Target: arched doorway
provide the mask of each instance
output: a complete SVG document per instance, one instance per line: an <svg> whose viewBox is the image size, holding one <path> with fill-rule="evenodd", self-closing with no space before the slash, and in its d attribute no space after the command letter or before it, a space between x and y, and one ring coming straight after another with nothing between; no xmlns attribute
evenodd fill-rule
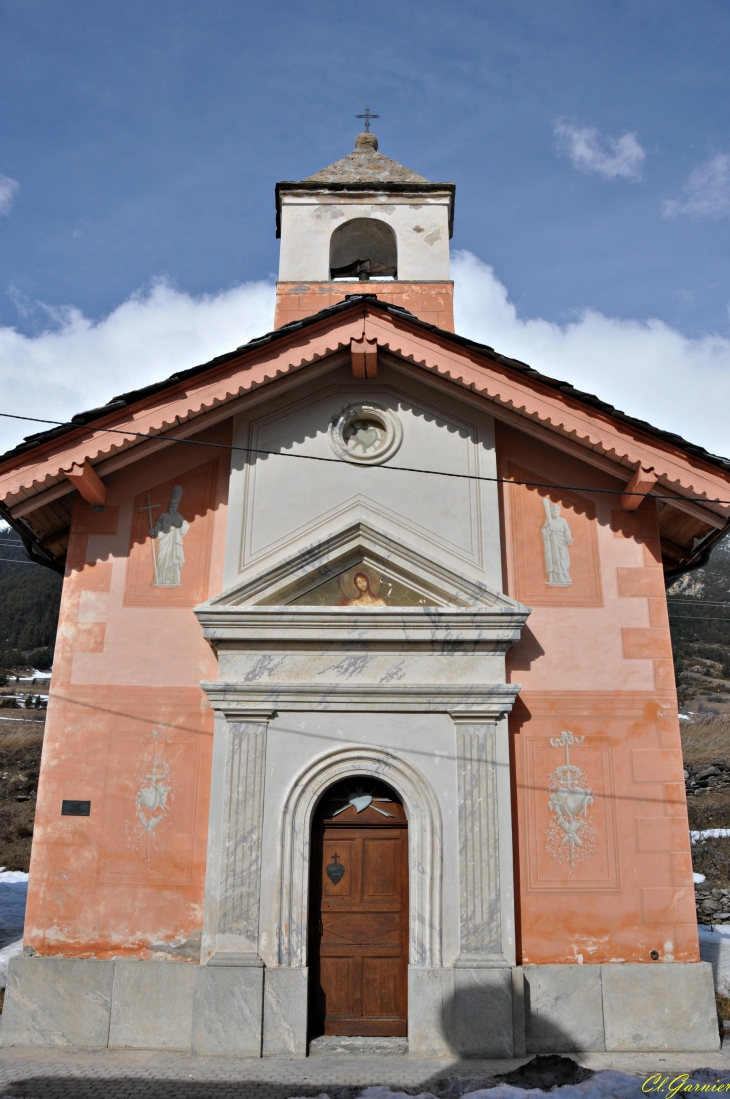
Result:
<svg viewBox="0 0 730 1099"><path fill-rule="evenodd" d="M309 941L310 988L309 1035L405 1036L407 1032L407 988L409 933L408 860L408 822L400 798L390 786L366 776L355 776L331 786L322 796L313 818L310 872Z"/></svg>

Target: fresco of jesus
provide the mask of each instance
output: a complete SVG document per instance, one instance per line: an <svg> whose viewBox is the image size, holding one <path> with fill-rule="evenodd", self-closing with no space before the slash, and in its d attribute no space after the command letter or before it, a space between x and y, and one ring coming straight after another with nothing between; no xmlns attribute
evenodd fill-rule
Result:
<svg viewBox="0 0 730 1099"><path fill-rule="evenodd" d="M356 598L350 599L348 605L359 607L383 607L387 605L385 601L372 593L369 576L364 572L357 572L353 579L354 584L358 590L359 594Z"/></svg>

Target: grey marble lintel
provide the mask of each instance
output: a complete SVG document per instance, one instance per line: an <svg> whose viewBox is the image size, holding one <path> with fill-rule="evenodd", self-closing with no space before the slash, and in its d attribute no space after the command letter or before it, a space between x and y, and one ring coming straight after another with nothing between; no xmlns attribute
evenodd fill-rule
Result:
<svg viewBox="0 0 730 1099"><path fill-rule="evenodd" d="M521 688L519 684L499 683L485 686L479 685L404 684L298 683L266 684L212 681L201 683L213 708L226 714L230 721L238 721L238 712L255 713L260 708L260 714L268 716L274 711L299 710L338 710L400 712L448 712L455 718L463 715L473 723L482 720L494 722L510 711Z"/></svg>
<svg viewBox="0 0 730 1099"><path fill-rule="evenodd" d="M397 644L421 642L432 644L479 644L484 647L504 651L518 640L529 613L502 609L479 610L447 608L410 609L382 607L368 612L357 608L276 608L227 608L214 612L198 612L206 639L214 643L303 643L315 640L318 645L325 642L390 643Z"/></svg>

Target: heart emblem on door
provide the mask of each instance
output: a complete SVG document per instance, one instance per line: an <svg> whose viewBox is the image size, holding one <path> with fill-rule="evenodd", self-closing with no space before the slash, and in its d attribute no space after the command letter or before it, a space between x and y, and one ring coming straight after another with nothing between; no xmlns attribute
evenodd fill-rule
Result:
<svg viewBox="0 0 730 1099"><path fill-rule="evenodd" d="M341 880L345 872L345 867L341 862L334 861L326 867L326 873L334 885L337 885ZM337 854L332 859L338 859Z"/></svg>
<svg viewBox="0 0 730 1099"><path fill-rule="evenodd" d="M351 796L349 799L349 803L356 808L356 812L359 813L370 806L373 800L373 796L364 794L363 795Z"/></svg>

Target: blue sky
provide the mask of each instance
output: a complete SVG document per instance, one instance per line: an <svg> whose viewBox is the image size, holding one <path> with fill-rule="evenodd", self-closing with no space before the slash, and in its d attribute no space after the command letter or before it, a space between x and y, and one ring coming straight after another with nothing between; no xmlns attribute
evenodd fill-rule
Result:
<svg viewBox="0 0 730 1099"><path fill-rule="evenodd" d="M488 266L509 295L515 325L538 319L566 330L592 312L626 325L657 322L722 363L722 387L730 376L730 8L719 0L549 0L370 1L367 5L192 0L0 0L0 278L0 380L4 353L11 374L39 342L80 323L89 331L162 280L176 301L233 300L232 288L276 275L279 249L274 233L273 187L276 180L302 178L348 152L360 127L354 116L368 106L382 117L374 124L381 150L431 179L457 182L455 250L467 250ZM98 399L91 365L68 398L79 408ZM270 315L260 306L240 324L241 338L270 325ZM144 366L153 378L165 374L165 356ZM483 328L489 311L477 305L471 320ZM630 412L631 391L616 396ZM128 368L134 384L151 378ZM111 391L123 388L109 372Z"/></svg>

